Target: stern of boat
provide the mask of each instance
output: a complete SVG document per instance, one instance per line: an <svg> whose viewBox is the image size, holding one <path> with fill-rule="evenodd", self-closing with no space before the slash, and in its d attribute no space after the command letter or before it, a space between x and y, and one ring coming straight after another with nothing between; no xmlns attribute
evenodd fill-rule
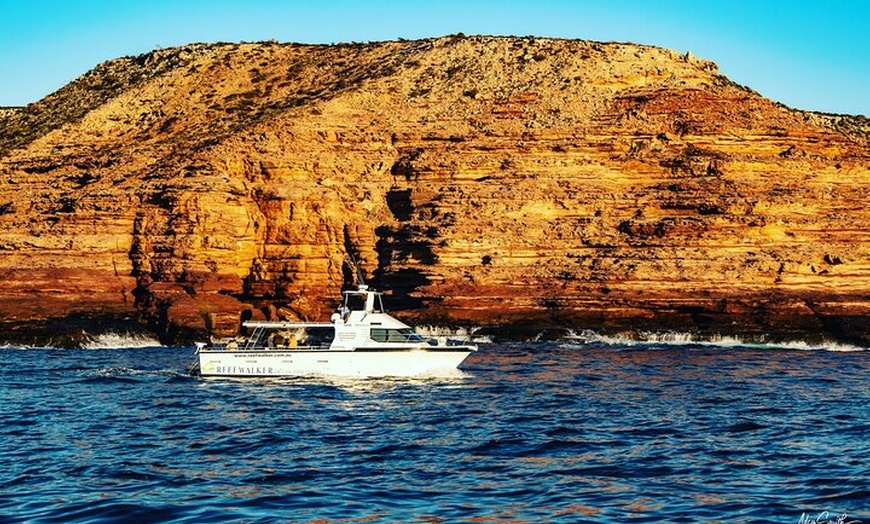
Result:
<svg viewBox="0 0 870 524"><path fill-rule="evenodd" d="M192 376L198 376L201 374L200 361L200 353L203 349L207 347L207 344L202 342L195 342L195 351L193 361L189 364L188 369L188 374Z"/></svg>

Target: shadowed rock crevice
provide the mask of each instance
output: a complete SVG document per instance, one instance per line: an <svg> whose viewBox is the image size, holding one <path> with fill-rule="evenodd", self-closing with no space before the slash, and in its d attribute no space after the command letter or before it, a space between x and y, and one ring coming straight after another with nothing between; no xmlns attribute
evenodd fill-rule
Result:
<svg viewBox="0 0 870 524"><path fill-rule="evenodd" d="M411 189L404 189L392 188L387 194L386 200L388 208L396 219L401 222L405 222L410 220L414 209L411 200Z"/></svg>

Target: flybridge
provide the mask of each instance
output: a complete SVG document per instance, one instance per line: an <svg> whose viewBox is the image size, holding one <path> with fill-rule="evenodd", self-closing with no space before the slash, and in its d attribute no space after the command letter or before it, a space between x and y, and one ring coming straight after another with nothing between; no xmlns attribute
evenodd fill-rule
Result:
<svg viewBox="0 0 870 524"><path fill-rule="evenodd" d="M330 322L306 322L284 321L247 321L242 324L245 328L276 329L326 328L328 328L340 323L346 323L351 313L356 312L361 312L365 314L380 314L386 312L383 303L383 293L369 289L367 285L360 285L357 290L347 290L342 292L344 299L343 303L337 312L333 314Z"/></svg>
<svg viewBox="0 0 870 524"><path fill-rule="evenodd" d="M344 299L343 308L350 310L361 310L368 313L377 312L385 312L382 300L383 293L372 290L369 290L368 286L363 284L358 286L358 290L349 290L343 291Z"/></svg>

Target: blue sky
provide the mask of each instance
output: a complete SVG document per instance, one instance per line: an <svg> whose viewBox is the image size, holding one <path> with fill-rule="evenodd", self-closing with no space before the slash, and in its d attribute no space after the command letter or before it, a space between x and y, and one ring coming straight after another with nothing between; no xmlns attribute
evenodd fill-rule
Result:
<svg viewBox="0 0 870 524"><path fill-rule="evenodd" d="M555 37L642 43L686 51L718 63L722 73L766 96L795 108L870 116L870 0L830 0L823 2L760 0L614 0L610 1L558 0L516 1L419 1L273 0L218 0L92 1L0 0L0 106L24 105L42 98L105 60L193 42L278 40L284 42L331 43L423 38L456 33Z"/></svg>

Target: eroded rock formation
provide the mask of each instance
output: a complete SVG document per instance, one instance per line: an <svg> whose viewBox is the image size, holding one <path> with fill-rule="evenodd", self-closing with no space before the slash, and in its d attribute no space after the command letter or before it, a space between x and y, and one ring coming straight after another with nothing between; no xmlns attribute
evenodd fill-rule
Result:
<svg viewBox="0 0 870 524"><path fill-rule="evenodd" d="M546 39L454 36L431 40L321 46L270 43L194 45L108 61L39 103L0 115L0 318L8 338L22 340L114 322L142 322L168 341L235 332L244 318L325 318L342 286L352 281L351 255L402 316L424 323L464 323L535 331L545 327L700 330L831 336L867 344L870 313L870 142L865 118L806 113L776 104L720 75L713 63L664 49L637 45Z"/></svg>

